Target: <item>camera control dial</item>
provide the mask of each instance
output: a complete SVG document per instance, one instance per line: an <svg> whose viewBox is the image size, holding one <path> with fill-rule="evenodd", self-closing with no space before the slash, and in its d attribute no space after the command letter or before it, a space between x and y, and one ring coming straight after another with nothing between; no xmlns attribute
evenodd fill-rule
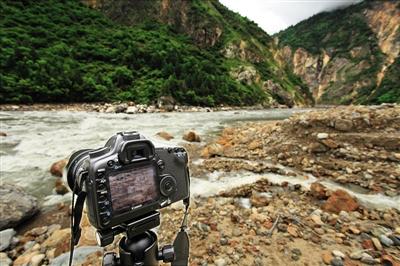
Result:
<svg viewBox="0 0 400 266"><path fill-rule="evenodd" d="M160 190L161 194L167 197L173 194L176 190L176 181L174 177L170 175L164 175L161 180L160 185Z"/></svg>

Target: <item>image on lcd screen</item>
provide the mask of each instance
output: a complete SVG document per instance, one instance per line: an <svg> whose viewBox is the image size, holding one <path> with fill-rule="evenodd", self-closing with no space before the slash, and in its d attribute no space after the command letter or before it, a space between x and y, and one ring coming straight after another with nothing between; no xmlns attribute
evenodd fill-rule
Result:
<svg viewBox="0 0 400 266"><path fill-rule="evenodd" d="M128 209L133 206L136 206L152 200L156 200L158 197L158 187L155 181L155 169L151 166L143 166L134 168L128 171L109 176L109 180L113 211L118 212Z"/></svg>

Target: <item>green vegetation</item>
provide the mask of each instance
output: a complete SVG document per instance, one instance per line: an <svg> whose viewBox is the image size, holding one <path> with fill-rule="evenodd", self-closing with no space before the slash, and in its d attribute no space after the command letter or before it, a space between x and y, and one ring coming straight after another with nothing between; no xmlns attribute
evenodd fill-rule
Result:
<svg viewBox="0 0 400 266"><path fill-rule="evenodd" d="M262 102L266 96L260 87L238 83L231 78L222 55L210 49L200 49L186 36L176 33L166 26L153 21L129 27L118 24L99 12L86 7L76 1L59 1L55 0L37 1L9 1L0 1L1 18L0 24L0 103L6 103L103 101L130 100L139 103L148 103L155 100L162 95L172 95L179 103L198 105L214 105L222 103L234 105L249 105Z"/></svg>
<svg viewBox="0 0 400 266"><path fill-rule="evenodd" d="M372 95L370 99L371 103L400 103L400 57L397 57L395 61L386 71L385 76L380 85Z"/></svg>

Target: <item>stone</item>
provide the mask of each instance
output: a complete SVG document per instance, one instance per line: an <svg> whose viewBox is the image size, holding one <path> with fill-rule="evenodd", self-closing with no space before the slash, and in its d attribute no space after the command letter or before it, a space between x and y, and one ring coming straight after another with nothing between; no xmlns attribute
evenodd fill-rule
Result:
<svg viewBox="0 0 400 266"><path fill-rule="evenodd" d="M331 139L324 139L320 142L326 146L331 149L335 149L339 147L339 146L336 142Z"/></svg>
<svg viewBox="0 0 400 266"><path fill-rule="evenodd" d="M363 263L371 265L376 264L376 263L373 257L367 253L364 252L362 255L361 259L361 263L362 261Z"/></svg>
<svg viewBox="0 0 400 266"><path fill-rule="evenodd" d="M11 244L13 236L14 237L16 233L16 232L14 229L10 228L9 229L3 230L0 233L0 251L4 251L4 250L8 249Z"/></svg>
<svg viewBox="0 0 400 266"><path fill-rule="evenodd" d="M395 246L400 246L400 236L391 235L391 236L388 237L393 241L393 242Z"/></svg>
<svg viewBox="0 0 400 266"><path fill-rule="evenodd" d="M323 251L322 255L322 259L325 264L330 265L332 260L333 260L333 256L332 256L331 252L327 251Z"/></svg>
<svg viewBox="0 0 400 266"><path fill-rule="evenodd" d="M62 177L64 168L67 164L68 163L68 159L62 159L64 160L60 160L52 164L50 168L50 173L55 176Z"/></svg>
<svg viewBox="0 0 400 266"><path fill-rule="evenodd" d="M332 259L331 264L333 266L342 266L344 265L342 259L338 257L336 257Z"/></svg>
<svg viewBox="0 0 400 266"><path fill-rule="evenodd" d="M294 227L296 226L290 224L287 228L287 232L292 236L294 237L298 237L299 236L297 227Z"/></svg>
<svg viewBox="0 0 400 266"><path fill-rule="evenodd" d="M324 223L322 221L320 216L316 214L312 214L310 217L313 222L318 225L323 225Z"/></svg>
<svg viewBox="0 0 400 266"><path fill-rule="evenodd" d="M340 213L340 211L346 211L348 212L358 210L359 206L358 202L345 191L339 189L332 193L322 207L324 211L336 213Z"/></svg>
<svg viewBox="0 0 400 266"><path fill-rule="evenodd" d="M219 258L214 261L214 262L216 266L223 266L227 265L226 260L222 258Z"/></svg>
<svg viewBox="0 0 400 266"><path fill-rule="evenodd" d="M318 133L317 135L317 139L321 140L326 139L330 136L329 135L328 133Z"/></svg>
<svg viewBox="0 0 400 266"><path fill-rule="evenodd" d="M0 211L1 215L0 224L0 230L16 226L31 217L39 211L38 202L36 198L28 194L21 188L15 185L8 184L3 182L0 185Z"/></svg>
<svg viewBox="0 0 400 266"><path fill-rule="evenodd" d="M170 140L174 138L172 135L167 132L163 131L159 132L156 134L156 135L164 139L165 140L169 141Z"/></svg>
<svg viewBox="0 0 400 266"><path fill-rule="evenodd" d="M346 257L344 253L338 250L333 250L332 253L333 256L342 258L343 259Z"/></svg>
<svg viewBox="0 0 400 266"><path fill-rule="evenodd" d="M353 122L350 120L346 119L342 119L338 118L340 119L336 119L334 123L334 128L337 130L347 132L351 130L352 130L353 126Z"/></svg>
<svg viewBox="0 0 400 266"><path fill-rule="evenodd" d="M89 255L104 250L100 247L94 246L83 246L81 247L77 247L74 252L74 261L73 265L79 265L84 262ZM68 265L69 259L69 252L66 252L56 257L51 263L52 266L61 266Z"/></svg>
<svg viewBox="0 0 400 266"><path fill-rule="evenodd" d="M371 240L373 244L377 251L378 249L379 251L383 249L381 244L379 240L377 238L373 237L372 236Z"/></svg>
<svg viewBox="0 0 400 266"><path fill-rule="evenodd" d="M310 192L312 196L318 199L322 200L327 198L326 191L327 193L327 190L325 186L318 182L315 182L311 184L310 188Z"/></svg>
<svg viewBox="0 0 400 266"><path fill-rule="evenodd" d="M36 255L35 255L31 258L30 262L30 266L37 266L41 265L41 263L45 257L45 255L43 254L38 254Z"/></svg>
<svg viewBox="0 0 400 266"><path fill-rule="evenodd" d="M223 146L220 144L216 143L212 143L208 145L202 150L201 155L202 158L209 158L217 156L223 156L224 152Z"/></svg>
<svg viewBox="0 0 400 266"><path fill-rule="evenodd" d="M6 137L7 135L7 133L3 132L0 131L0 136L2 137Z"/></svg>
<svg viewBox="0 0 400 266"><path fill-rule="evenodd" d="M382 244L387 247L393 246L394 244L394 243L390 238L385 235L380 235L379 239Z"/></svg>
<svg viewBox="0 0 400 266"><path fill-rule="evenodd" d="M12 265L12 261L8 256L6 253L0 252L0 265L4 266L8 266Z"/></svg>
<svg viewBox="0 0 400 266"><path fill-rule="evenodd" d="M360 260L362 256L362 254L365 252L362 250L357 250L359 251L355 251L351 253L350 253L349 257L354 260Z"/></svg>
<svg viewBox="0 0 400 266"><path fill-rule="evenodd" d="M31 260L34 256L39 254L39 252L38 251L34 251L32 252L28 252L21 255L17 257L15 261L13 262L13 266L23 266L28 265L30 264Z"/></svg>
<svg viewBox="0 0 400 266"><path fill-rule="evenodd" d="M314 142L309 145L309 151L313 153L323 153L327 151L328 151L327 147L324 145L318 142Z"/></svg>
<svg viewBox="0 0 400 266"><path fill-rule="evenodd" d="M69 192L68 188L67 187L64 183L62 179L61 178L57 178L55 184L55 192L60 195L63 195Z"/></svg>
<svg viewBox="0 0 400 266"><path fill-rule="evenodd" d="M220 240L220 244L223 245L227 245L229 242L227 238L221 238Z"/></svg>
<svg viewBox="0 0 400 266"><path fill-rule="evenodd" d="M56 248L55 255L56 256L57 256L69 250L70 242L70 229L68 228L64 228L66 229L57 230L52 233L43 243L42 245L45 249L49 249Z"/></svg>
<svg viewBox="0 0 400 266"><path fill-rule="evenodd" d="M134 114L138 113L139 109L135 106L129 106L125 111L125 113L130 114Z"/></svg>
<svg viewBox="0 0 400 266"><path fill-rule="evenodd" d="M252 206L257 207L263 207L269 205L270 201L270 198L265 195L264 195L260 193L253 193L250 198L250 202Z"/></svg>
<svg viewBox="0 0 400 266"><path fill-rule="evenodd" d="M200 136L195 132L193 131L188 131L186 132L185 132L182 138L182 139L187 141L190 142L200 142L201 140Z"/></svg>

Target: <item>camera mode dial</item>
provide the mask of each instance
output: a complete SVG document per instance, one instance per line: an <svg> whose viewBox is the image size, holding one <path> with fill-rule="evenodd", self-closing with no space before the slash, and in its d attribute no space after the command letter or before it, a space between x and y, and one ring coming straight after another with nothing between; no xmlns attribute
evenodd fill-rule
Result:
<svg viewBox="0 0 400 266"><path fill-rule="evenodd" d="M164 175L161 180L160 185L160 190L161 194L167 197L173 194L176 190L176 180L173 176L169 175Z"/></svg>

